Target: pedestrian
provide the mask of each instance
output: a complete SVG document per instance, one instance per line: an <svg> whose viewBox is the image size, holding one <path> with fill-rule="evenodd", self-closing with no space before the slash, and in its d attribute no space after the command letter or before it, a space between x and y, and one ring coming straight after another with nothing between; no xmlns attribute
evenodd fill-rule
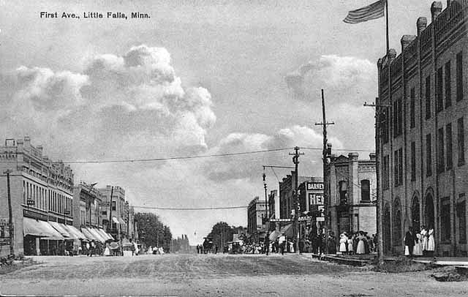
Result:
<svg viewBox="0 0 468 297"><path fill-rule="evenodd" d="M348 236L347 238L346 233L342 233L340 236L340 243L339 252L342 254L347 254L347 248Z"/></svg>
<svg viewBox="0 0 468 297"><path fill-rule="evenodd" d="M414 256L421 256L422 254L422 241L420 232L415 234L416 238L415 239L415 243L413 253Z"/></svg>
<svg viewBox="0 0 468 297"><path fill-rule="evenodd" d="M413 232L413 229L411 225L407 230L404 241L405 245L405 255L410 257L411 259L413 256L413 252L416 238Z"/></svg>
<svg viewBox="0 0 468 297"><path fill-rule="evenodd" d="M421 242L421 246L423 254L424 255L428 254L427 253L427 245L428 241L427 230L425 226L426 225L422 225L421 231L420 231L422 243Z"/></svg>
<svg viewBox="0 0 468 297"><path fill-rule="evenodd" d="M354 239L355 235L353 235L349 238L348 239L348 254L353 255L354 253Z"/></svg>
<svg viewBox="0 0 468 297"><path fill-rule="evenodd" d="M278 240L279 248L281 252L282 255L284 255L284 251L286 247L285 248L286 241L286 237L283 235L281 235Z"/></svg>
<svg viewBox="0 0 468 297"><path fill-rule="evenodd" d="M357 237L357 242L356 254L365 254L365 248L364 239L365 237L363 232L359 232L359 235Z"/></svg>
<svg viewBox="0 0 468 297"><path fill-rule="evenodd" d="M435 248L434 229L432 223L429 227L427 234L428 239L427 240L427 250L429 258L434 256Z"/></svg>

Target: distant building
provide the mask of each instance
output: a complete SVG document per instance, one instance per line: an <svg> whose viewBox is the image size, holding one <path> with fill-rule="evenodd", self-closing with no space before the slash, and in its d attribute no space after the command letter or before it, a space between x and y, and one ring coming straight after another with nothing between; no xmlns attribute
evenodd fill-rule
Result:
<svg viewBox="0 0 468 297"><path fill-rule="evenodd" d="M107 185L106 188L100 188L99 190L102 194L103 204L102 202L101 213L102 224L108 232L114 236L114 238L122 238L127 237L128 231L127 222L126 222L128 211L128 206L125 200L125 190L119 186L115 186Z"/></svg>
<svg viewBox="0 0 468 297"><path fill-rule="evenodd" d="M258 242L260 239L260 233L262 232L262 228L263 224L262 219L264 218L266 210L266 205L265 201L259 199L259 197L255 197L248 205L247 216L248 220L247 231L253 242Z"/></svg>
<svg viewBox="0 0 468 297"><path fill-rule="evenodd" d="M467 231L467 198L468 188L467 141L468 85L468 38L467 34L468 0L447 1L447 8L442 11L442 2L434 2L431 7L432 21L428 26L426 18L422 17L417 20L417 35L404 35L401 39L402 53L396 57L396 51L392 50L378 62L379 78L379 129L380 143L378 147L379 156L380 188L379 197L383 197L383 229L384 251L402 254L404 250L403 241L405 233L410 225L418 231L422 225L434 229L436 254L442 256L468 256Z"/></svg>
<svg viewBox="0 0 468 297"><path fill-rule="evenodd" d="M358 160L358 153L349 153L347 157L342 155L338 157L332 156L330 162L327 167L328 185L329 209L328 209L330 221L331 229L337 236L343 232L351 232L364 231L371 235L377 233L376 206L376 161L375 154L370 154L370 160Z"/></svg>
<svg viewBox="0 0 468 297"><path fill-rule="evenodd" d="M293 205L294 197L294 193L296 185L295 184L295 172L292 170L291 174L286 176L279 184L280 211L280 219L291 219L294 209L294 203ZM312 180L312 177L298 176L298 186L304 182Z"/></svg>

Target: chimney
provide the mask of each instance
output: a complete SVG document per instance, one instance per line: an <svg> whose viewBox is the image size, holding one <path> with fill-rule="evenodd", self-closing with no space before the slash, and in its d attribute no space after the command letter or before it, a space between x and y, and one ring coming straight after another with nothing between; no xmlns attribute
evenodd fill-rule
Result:
<svg viewBox="0 0 468 297"><path fill-rule="evenodd" d="M403 35L403 37L401 39L402 53L408 45L414 40L415 40L416 36L412 35Z"/></svg>
<svg viewBox="0 0 468 297"><path fill-rule="evenodd" d="M41 157L43 156L43 146L42 145L38 145L37 147L36 145L36 148L39 152Z"/></svg>
<svg viewBox="0 0 468 297"><path fill-rule="evenodd" d="M438 15L441 13L442 9L442 3L439 1L434 1L431 6L431 10L432 22L434 22Z"/></svg>
<svg viewBox="0 0 468 297"><path fill-rule="evenodd" d="M423 30L427 27L427 18L425 17L419 17L417 21L417 34L419 37Z"/></svg>
<svg viewBox="0 0 468 297"><path fill-rule="evenodd" d="M30 138L29 136L25 136L24 139L24 144L26 147L30 147L31 143L30 142Z"/></svg>
<svg viewBox="0 0 468 297"><path fill-rule="evenodd" d="M357 161L358 159L359 154L357 153L349 153L348 156L350 161Z"/></svg>
<svg viewBox="0 0 468 297"><path fill-rule="evenodd" d="M372 161L376 161L376 153L370 153L369 156L370 160Z"/></svg>

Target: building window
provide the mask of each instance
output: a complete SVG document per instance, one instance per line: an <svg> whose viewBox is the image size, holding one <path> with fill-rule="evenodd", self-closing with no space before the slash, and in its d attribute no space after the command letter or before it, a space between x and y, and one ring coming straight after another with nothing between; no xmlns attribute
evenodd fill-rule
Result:
<svg viewBox="0 0 468 297"><path fill-rule="evenodd" d="M461 101L463 98L463 57L462 52L461 52L457 54L456 59L456 81L457 85L456 87L457 93L456 95L457 101Z"/></svg>
<svg viewBox="0 0 468 297"><path fill-rule="evenodd" d="M116 211L116 201L112 201L112 210L115 211Z"/></svg>
<svg viewBox="0 0 468 297"><path fill-rule="evenodd" d="M410 128L414 128L415 126L415 99L415 88L411 88L410 93Z"/></svg>
<svg viewBox="0 0 468 297"><path fill-rule="evenodd" d="M464 121L463 117L458 119L457 124L457 134L458 154L458 166L461 166L465 164L465 159L464 140Z"/></svg>
<svg viewBox="0 0 468 297"><path fill-rule="evenodd" d="M442 199L441 204L441 215L440 220L441 218L441 240L444 241L450 241L451 237L450 210L450 198L447 197Z"/></svg>
<svg viewBox="0 0 468 297"><path fill-rule="evenodd" d="M382 141L384 144L388 143L389 139L389 114L388 109L386 109L382 112L381 121L382 137Z"/></svg>
<svg viewBox="0 0 468 297"><path fill-rule="evenodd" d="M466 244L467 240L466 227L466 200L460 201L462 202L457 203L457 211L458 225L459 243L464 244ZM464 194L460 194L460 198L464 200Z"/></svg>
<svg viewBox="0 0 468 297"><path fill-rule="evenodd" d="M446 162L447 170L449 170L453 168L453 160L452 153L453 155L452 134L452 127L450 123L446 125Z"/></svg>
<svg viewBox="0 0 468 297"><path fill-rule="evenodd" d="M441 66L437 71L436 91L436 96L437 104L436 111L439 112L443 110L443 69Z"/></svg>
<svg viewBox="0 0 468 297"><path fill-rule="evenodd" d="M395 186L398 186L403 184L403 156L402 151L403 153L402 147L394 152L394 172Z"/></svg>
<svg viewBox="0 0 468 297"><path fill-rule="evenodd" d="M346 204L347 202L347 182L345 181L340 181L339 184L339 188L340 204Z"/></svg>
<svg viewBox="0 0 468 297"><path fill-rule="evenodd" d="M427 134L426 137L426 174L427 176L431 176L432 174L432 152L431 145L432 147L431 140L431 134Z"/></svg>
<svg viewBox="0 0 468 297"><path fill-rule="evenodd" d="M445 170L445 162L444 157L445 159L444 146L444 129L442 128L440 128L437 133L437 169L438 173L444 172Z"/></svg>
<svg viewBox="0 0 468 297"><path fill-rule="evenodd" d="M361 201L364 202L370 202L370 181L368 180L361 180Z"/></svg>
<svg viewBox="0 0 468 297"><path fill-rule="evenodd" d="M402 134L402 123L403 115L402 104L402 100L401 98L397 100L396 100L393 105L393 113L394 111L393 118L393 133L394 137L396 137Z"/></svg>
<svg viewBox="0 0 468 297"><path fill-rule="evenodd" d="M393 239L394 245L399 246L403 245L402 244L402 232L401 223L402 219L400 205L398 197L395 202L394 210L393 223L394 228L393 229L394 233L393 234Z"/></svg>
<svg viewBox="0 0 468 297"><path fill-rule="evenodd" d="M445 65L445 108L447 108L451 106L451 63L449 60Z"/></svg>
<svg viewBox="0 0 468 297"><path fill-rule="evenodd" d="M428 119L432 118L431 117L431 79L430 75L426 77L425 84L425 107L426 114L425 118Z"/></svg>
<svg viewBox="0 0 468 297"><path fill-rule="evenodd" d="M415 142L411 142L411 180L414 181L416 180L416 144Z"/></svg>
<svg viewBox="0 0 468 297"><path fill-rule="evenodd" d="M389 156L387 155L383 157L383 189L389 189Z"/></svg>

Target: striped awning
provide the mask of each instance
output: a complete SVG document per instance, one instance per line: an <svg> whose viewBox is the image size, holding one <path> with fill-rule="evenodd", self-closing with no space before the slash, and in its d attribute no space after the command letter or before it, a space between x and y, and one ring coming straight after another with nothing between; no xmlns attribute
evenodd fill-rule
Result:
<svg viewBox="0 0 468 297"><path fill-rule="evenodd" d="M71 233L67 231L63 224L56 222L49 222L52 226L57 231L64 237L68 239L75 239L75 238Z"/></svg>
<svg viewBox="0 0 468 297"><path fill-rule="evenodd" d="M23 218L23 232L24 236L28 235L40 237L43 239L56 240L63 240L66 238L60 233L50 224L48 222L35 219L27 218Z"/></svg>
<svg viewBox="0 0 468 297"><path fill-rule="evenodd" d="M71 225L64 225L68 232L72 234L77 238L81 240L87 240L87 237L79 230L73 226Z"/></svg>

